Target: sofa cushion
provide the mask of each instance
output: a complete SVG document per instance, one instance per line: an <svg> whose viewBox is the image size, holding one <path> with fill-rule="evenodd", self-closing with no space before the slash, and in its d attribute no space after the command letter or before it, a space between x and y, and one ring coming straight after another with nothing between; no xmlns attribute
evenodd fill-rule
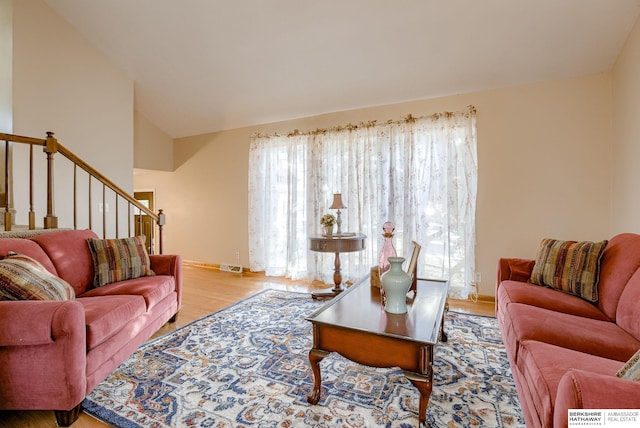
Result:
<svg viewBox="0 0 640 428"><path fill-rule="evenodd" d="M66 230L64 231L48 233L29 238L39 244L51 260L58 274L58 276L66 281L74 288L76 295L80 295L90 287L93 279L93 266L90 252L85 241L89 238L96 238L97 236L92 230Z"/></svg>
<svg viewBox="0 0 640 428"><path fill-rule="evenodd" d="M497 291L497 300L501 306L507 305L511 303L521 303L547 309L558 312L595 319L609 321L609 318L600 311L594 304L576 296L564 293L558 293L558 291L550 288L542 288L530 283L515 281L503 281Z"/></svg>
<svg viewBox="0 0 640 428"><path fill-rule="evenodd" d="M87 340L87 350L89 351L102 343L118 332L126 325L132 322L138 317L144 314L146 310L146 306L142 296L128 295L113 295L111 296L87 297L78 297L77 301L81 302L85 309Z"/></svg>
<svg viewBox="0 0 640 428"><path fill-rule="evenodd" d="M506 313L503 318L503 328L503 338L505 342L510 341L510 349L517 349L517 343L526 340L535 340L594 355L623 362L629 359L640 347L640 342L627 332L612 322L592 319L557 312L519 303L511 303L506 308Z"/></svg>
<svg viewBox="0 0 640 428"><path fill-rule="evenodd" d="M144 244L145 240L144 236L137 236L135 237L116 239L95 239L91 238L87 240L93 263L94 273L93 286L98 287L115 282L147 276L156 275L151 269L149 258Z"/></svg>
<svg viewBox="0 0 640 428"><path fill-rule="evenodd" d="M158 275L156 276L149 276L123 281L102 286L88 291L79 297L89 297L111 295L138 295L143 297L146 302L147 311L171 293L175 291L175 277L166 275Z"/></svg>
<svg viewBox="0 0 640 428"><path fill-rule="evenodd" d="M73 288L63 280L57 277L50 272L38 261L28 256L10 252L7 257L0 261L0 300L71 300L75 298L75 294Z"/></svg>
<svg viewBox="0 0 640 428"><path fill-rule="evenodd" d="M543 426L553 427L553 413L558 386L561 379L569 369L578 369L613 376L620 365L619 361L600 357L577 351L541 342L528 340L520 343L518 354L517 369L521 374L534 406Z"/></svg>
<svg viewBox="0 0 640 428"><path fill-rule="evenodd" d="M595 243L588 241L563 241L545 238L541 242L540 248L537 254L530 280L534 284L546 286L581 297L595 303L598 299L598 286L600 266L600 259L607 244L607 240Z"/></svg>

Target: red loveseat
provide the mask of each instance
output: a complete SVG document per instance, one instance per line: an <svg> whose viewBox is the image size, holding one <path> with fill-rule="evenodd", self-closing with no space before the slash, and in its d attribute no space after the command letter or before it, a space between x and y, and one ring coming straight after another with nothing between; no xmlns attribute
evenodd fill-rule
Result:
<svg viewBox="0 0 640 428"><path fill-rule="evenodd" d="M151 266L156 275L130 279L93 288L94 266L87 239L97 237L91 230L67 230L38 235L27 239L12 238L0 239L0 257L5 258L8 252L20 253L39 261L48 271L68 282L74 288L76 299L62 301L40 300L0 301L0 409L29 410L55 410L58 425L68 426L77 419L85 396L167 321L174 321L181 304L182 280L182 265L180 255L149 255Z"/></svg>
<svg viewBox="0 0 640 428"><path fill-rule="evenodd" d="M601 258L597 302L593 303L576 296L528 282L534 265L534 260L500 258L497 270L496 313L523 411L527 427L566 427L568 423L568 409L640 408L640 382L619 378L614 375L640 347L640 240L640 234L620 234L608 241Z"/></svg>

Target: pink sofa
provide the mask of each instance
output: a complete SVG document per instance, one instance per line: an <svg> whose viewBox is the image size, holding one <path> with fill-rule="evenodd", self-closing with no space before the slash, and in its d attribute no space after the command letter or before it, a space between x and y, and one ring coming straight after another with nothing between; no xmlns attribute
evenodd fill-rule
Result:
<svg viewBox="0 0 640 428"><path fill-rule="evenodd" d="M640 235L622 234L614 237L608 242L601 259L598 302L592 303L579 297L527 282L534 265L534 260L512 259L500 259L497 270L496 313L516 385L527 427L566 427L568 423L568 409L640 408L640 383L616 377L616 373L640 347L640 243Z"/></svg>
<svg viewBox="0 0 640 428"><path fill-rule="evenodd" d="M98 237L90 230L68 230L43 234L27 239L10 238L0 239L0 257L5 257L9 251L24 254L39 261L52 273L65 280L75 289L76 299L64 301L0 301L0 409L36 410L55 410L59 426L68 426L77 419L85 396L167 321L174 321L181 304L182 270L181 257L176 255L150 255L151 267L156 275L127 280L93 288L93 263L86 239Z"/></svg>

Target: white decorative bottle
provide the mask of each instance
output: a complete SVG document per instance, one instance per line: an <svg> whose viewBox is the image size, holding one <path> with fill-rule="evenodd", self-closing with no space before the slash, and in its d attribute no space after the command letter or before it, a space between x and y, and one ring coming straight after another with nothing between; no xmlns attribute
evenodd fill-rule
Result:
<svg viewBox="0 0 640 428"><path fill-rule="evenodd" d="M384 308L386 312L397 314L403 314L407 312L406 297L408 291L411 285L411 277L402 269L402 265L405 259L402 257L389 257L388 260L391 265L389 270L383 274L380 280L382 288L384 292Z"/></svg>

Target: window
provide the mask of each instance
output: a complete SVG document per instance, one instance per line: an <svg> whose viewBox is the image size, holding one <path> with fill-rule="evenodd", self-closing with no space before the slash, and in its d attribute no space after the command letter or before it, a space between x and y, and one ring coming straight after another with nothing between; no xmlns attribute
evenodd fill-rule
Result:
<svg viewBox="0 0 640 428"><path fill-rule="evenodd" d="M287 136L253 136L250 147L249 184L249 241L251 270L294 279L319 279L330 284L333 272L333 257L308 251L308 236L320 233L319 217L328 212L334 193L341 193L347 208L342 210L342 232L363 232L367 237L366 249L362 252L341 254L342 276L356 279L368 273L371 267L376 265L382 242L382 224L388 220L394 222L396 227L393 243L399 255L408 258L414 240L422 246L418 269L418 277L449 279L451 297L466 298L474 273L475 213L477 178L476 110L472 107L467 112L445 113L419 118L409 117L402 121L380 124L372 123L304 133L296 132Z"/></svg>

